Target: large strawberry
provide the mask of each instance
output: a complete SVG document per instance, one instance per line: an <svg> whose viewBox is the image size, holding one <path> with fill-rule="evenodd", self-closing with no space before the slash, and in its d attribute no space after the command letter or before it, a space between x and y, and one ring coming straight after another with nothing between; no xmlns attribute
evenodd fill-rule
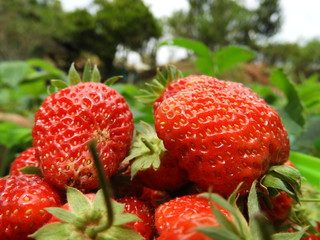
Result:
<svg viewBox="0 0 320 240"><path fill-rule="evenodd" d="M61 198L54 188L53 188L48 184L42 178L35 175L20 175L18 176L8 176L10 177L0 179L0 239L7 240L21 240L30 239L27 236L35 231L47 222L52 216L44 208L60 206L61 202Z"/></svg>
<svg viewBox="0 0 320 240"><path fill-rule="evenodd" d="M39 167L39 162L35 155L35 149L34 147L30 147L21 153L12 163L10 169L10 175L19 175L23 173L19 170L25 167L32 166Z"/></svg>
<svg viewBox="0 0 320 240"><path fill-rule="evenodd" d="M248 88L238 83L222 81L209 77L205 78L193 76L184 89L174 95L163 100L155 112L155 127L159 138L163 140L165 147L170 153L179 158L179 165L188 172L190 180L198 184L205 190L211 185L214 191L226 196L230 194L240 182L244 182L242 186L243 193L247 191L253 181L263 175L271 165L283 164L288 157L289 149L289 142L287 133L276 111L268 105Z"/></svg>
<svg viewBox="0 0 320 240"><path fill-rule="evenodd" d="M134 125L133 121L132 114L125 100L118 92L102 83L94 82L81 82L52 94L45 99L35 116L35 123L32 134L34 139L33 144L36 150L36 155L40 162L40 166L44 176L47 181L60 188L65 188L65 186L73 186L83 191L89 191L98 187L98 182L91 155L88 150L87 146L90 141L96 140L98 151L104 167L105 174L110 177L117 171L120 163L126 155L129 149L132 138Z"/></svg>
<svg viewBox="0 0 320 240"><path fill-rule="evenodd" d="M196 231L195 228L200 227L206 227L210 226L215 227L219 227L220 225L217 220L213 213L211 208L209 199L195 195L184 195L186 196L178 197L159 206L156 210L155 217L155 224L159 234L159 240L173 239L186 240L207 240L212 239L202 233ZM220 205L215 204L218 209L229 219L231 219L231 214L227 211L219 206Z"/></svg>

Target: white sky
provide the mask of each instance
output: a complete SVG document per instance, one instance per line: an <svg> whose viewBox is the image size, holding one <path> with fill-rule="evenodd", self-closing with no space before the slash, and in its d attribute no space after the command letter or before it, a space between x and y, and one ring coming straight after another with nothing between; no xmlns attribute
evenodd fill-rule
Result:
<svg viewBox="0 0 320 240"><path fill-rule="evenodd" d="M314 38L320 39L320 0L280 0L283 19L281 30L273 39L277 41L290 42L304 42ZM143 0L149 6L155 17L159 18L165 16L169 16L173 11L188 8L187 0ZM87 7L92 0L60 0L64 9L68 11L77 8ZM257 5L257 0L242 0L250 6L254 6ZM161 51L157 54L161 55Z"/></svg>

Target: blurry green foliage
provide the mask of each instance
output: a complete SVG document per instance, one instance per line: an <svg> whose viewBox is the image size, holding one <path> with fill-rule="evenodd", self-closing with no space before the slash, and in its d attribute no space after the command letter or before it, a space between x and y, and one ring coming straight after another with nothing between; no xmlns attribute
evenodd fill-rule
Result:
<svg viewBox="0 0 320 240"><path fill-rule="evenodd" d="M232 44L242 44L250 46L255 46L257 41L263 37L269 37L275 34L278 30L280 26L281 14L278 0L259 0L257 9L249 9L239 1L229 0L188 0L190 6L188 10L180 10L175 12L168 18L167 23L173 36L178 37L183 37L201 41L212 50L216 50L222 47Z"/></svg>

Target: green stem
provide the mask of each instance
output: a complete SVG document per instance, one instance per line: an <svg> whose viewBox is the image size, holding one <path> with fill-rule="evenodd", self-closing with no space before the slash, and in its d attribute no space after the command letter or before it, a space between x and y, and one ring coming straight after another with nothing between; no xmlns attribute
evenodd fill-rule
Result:
<svg viewBox="0 0 320 240"><path fill-rule="evenodd" d="M110 202L111 194L111 185L105 174L99 157L97 152L96 145L96 141L93 141L89 143L89 148L93 158L97 171L100 184L103 194L107 210L107 221L105 225L100 226L96 227L91 230L94 235L94 237L97 233L102 232L108 229L113 225L114 219L114 215L111 200Z"/></svg>
<svg viewBox="0 0 320 240"><path fill-rule="evenodd" d="M320 199L300 199L301 202L320 202Z"/></svg>

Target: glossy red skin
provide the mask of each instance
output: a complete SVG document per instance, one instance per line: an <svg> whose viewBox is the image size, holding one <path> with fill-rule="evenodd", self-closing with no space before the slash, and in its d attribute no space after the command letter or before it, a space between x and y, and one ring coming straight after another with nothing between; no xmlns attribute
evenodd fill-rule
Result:
<svg viewBox="0 0 320 240"><path fill-rule="evenodd" d="M270 166L283 164L288 159L289 149L289 141L288 136L276 111L269 106L249 89L240 84L221 81L221 86L217 85L218 80L214 80L212 85L194 81L188 83L189 87L164 100L155 113L155 127L159 138L163 140L166 149L173 155L179 158L179 165L188 172L190 180L196 183L206 191L212 185L213 191L225 196L229 196L242 181L241 193L245 194L249 189L253 181L263 175Z"/></svg>
<svg viewBox="0 0 320 240"><path fill-rule="evenodd" d="M94 139L98 140L97 145L98 152L103 165L105 174L110 177L117 171L120 163L124 158L129 150L132 139L134 126L132 114L124 98L114 90L101 83L85 82L64 89L47 97L36 114L35 119L35 123L32 134L34 139L33 144L36 150L36 155L40 162L41 169L46 180L60 189L64 189L66 185L74 187L85 192L97 188L99 184L91 155L87 147L88 143Z"/></svg>
<svg viewBox="0 0 320 240"><path fill-rule="evenodd" d="M35 231L43 225L48 222L52 215L43 209L49 207L57 207L61 205L61 198L57 192L49 184L44 181L44 179L35 175L21 175L19 176L8 176L10 177L0 179L0 239L13 240L21 240L30 239L27 236Z"/></svg>
<svg viewBox="0 0 320 240"><path fill-rule="evenodd" d="M30 147L21 153L12 163L10 169L10 175L19 175L23 174L19 169L29 166L34 166L39 167L39 162L35 155L35 149L34 147Z"/></svg>
<svg viewBox="0 0 320 240"><path fill-rule="evenodd" d="M144 186L153 189L163 191L172 191L176 190L180 188L188 182L187 172L178 165L178 159L170 154L169 152L165 152L165 153L160 159L161 164L159 168L155 170L152 167L146 170L140 171L135 175L135 179L139 182Z"/></svg>
<svg viewBox="0 0 320 240"><path fill-rule="evenodd" d="M127 213L131 213L136 215L142 220L140 221L136 221L131 223L127 223L127 225L133 228L138 232L147 240L153 240L155 228L154 230L154 210L150 204L137 198L138 197L124 197L126 198L122 198L115 200L118 202L125 204L125 210Z"/></svg>
<svg viewBox="0 0 320 240"><path fill-rule="evenodd" d="M158 240L169 240L173 239L190 240L207 240L211 239L203 234L198 232L193 229L197 227L211 226L218 227L220 226L217 220L213 214L210 204L209 199L197 196L198 195L184 195L186 196L178 197L159 206L156 210L155 215L155 222L156 228L159 234ZM215 205L225 216L231 220L231 214L216 204Z"/></svg>

